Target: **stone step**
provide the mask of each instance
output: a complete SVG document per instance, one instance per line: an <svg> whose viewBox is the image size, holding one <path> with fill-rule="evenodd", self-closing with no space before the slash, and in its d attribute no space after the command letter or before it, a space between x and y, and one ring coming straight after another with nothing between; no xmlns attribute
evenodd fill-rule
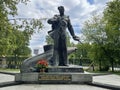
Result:
<svg viewBox="0 0 120 90"><path fill-rule="evenodd" d="M57 67L48 67L48 73L51 72L49 73L54 72L61 72L74 73L84 73L83 67L78 66L80 67L73 67L63 66L59 66Z"/></svg>

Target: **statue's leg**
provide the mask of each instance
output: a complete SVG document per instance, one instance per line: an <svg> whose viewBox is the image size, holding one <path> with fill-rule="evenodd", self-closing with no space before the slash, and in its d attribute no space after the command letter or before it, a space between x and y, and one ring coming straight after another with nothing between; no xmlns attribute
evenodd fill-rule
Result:
<svg viewBox="0 0 120 90"><path fill-rule="evenodd" d="M58 55L59 57L58 52L58 43L59 45L58 41L58 37L57 36L54 40L54 45L53 56L52 60L53 64L52 62L53 66L58 66L58 58L59 60Z"/></svg>
<svg viewBox="0 0 120 90"><path fill-rule="evenodd" d="M67 66L68 62L67 64L67 49L66 42L64 42L63 45L63 50L62 55L63 53L62 57L63 55L63 61L65 66Z"/></svg>
<svg viewBox="0 0 120 90"><path fill-rule="evenodd" d="M66 39L65 37L61 37L59 40L59 66L67 66L67 52Z"/></svg>

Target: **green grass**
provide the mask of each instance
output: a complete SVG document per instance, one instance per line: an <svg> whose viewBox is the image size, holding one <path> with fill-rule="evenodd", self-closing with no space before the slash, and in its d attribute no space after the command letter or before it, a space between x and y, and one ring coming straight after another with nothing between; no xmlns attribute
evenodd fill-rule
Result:
<svg viewBox="0 0 120 90"><path fill-rule="evenodd" d="M6 69L0 68L0 71L20 71L20 69Z"/></svg>
<svg viewBox="0 0 120 90"><path fill-rule="evenodd" d="M112 72L110 73L115 74L120 75L120 71L115 71L117 72Z"/></svg>
<svg viewBox="0 0 120 90"><path fill-rule="evenodd" d="M120 71L114 71L116 72L108 71L89 71L87 72L94 73L102 73L100 74L104 73L108 74L106 73L110 74L113 74L120 75Z"/></svg>
<svg viewBox="0 0 120 90"><path fill-rule="evenodd" d="M94 73L109 73L106 71L89 71L87 72Z"/></svg>

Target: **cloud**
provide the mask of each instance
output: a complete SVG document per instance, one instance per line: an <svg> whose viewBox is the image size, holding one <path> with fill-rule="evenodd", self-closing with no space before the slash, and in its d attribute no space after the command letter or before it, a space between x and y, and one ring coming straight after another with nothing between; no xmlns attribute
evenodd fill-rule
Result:
<svg viewBox="0 0 120 90"><path fill-rule="evenodd" d="M76 22L77 24L80 20L80 22L84 22L84 20L86 20L89 16L90 14L96 10L96 6L95 5L91 5L86 1L88 0L82 0L80 3L69 11L69 15L71 15L73 20L75 20L74 23ZM78 21L77 22L77 20L78 20Z"/></svg>
<svg viewBox="0 0 120 90"><path fill-rule="evenodd" d="M96 4L100 4L103 5L107 3L107 2L111 0L94 0L95 5Z"/></svg>
<svg viewBox="0 0 120 90"><path fill-rule="evenodd" d="M73 8L77 6L80 2L80 0L62 0L62 2L61 2L64 7L65 5L66 11L69 11Z"/></svg>
<svg viewBox="0 0 120 90"><path fill-rule="evenodd" d="M16 17L33 18L49 18L53 17L54 14L58 14L58 12L57 7L62 5L64 6L66 11L65 14L70 16L71 21L74 29L75 29L75 33L82 38L83 37L80 30L81 30L82 27L84 22L85 21L90 18L93 13L96 12L100 12L100 13L104 10L106 3L107 2L111 0L94 0L94 1L91 5L89 0L31 0L27 5L19 4L18 7L18 16ZM50 25L48 25L46 21L43 21L44 26L43 30L40 31L40 33L36 34L33 35L31 40L30 41L30 46L32 49L40 47L41 49L42 47L42 46L46 44L45 41L45 36L47 35L47 31L51 30ZM73 41L72 38L71 41Z"/></svg>

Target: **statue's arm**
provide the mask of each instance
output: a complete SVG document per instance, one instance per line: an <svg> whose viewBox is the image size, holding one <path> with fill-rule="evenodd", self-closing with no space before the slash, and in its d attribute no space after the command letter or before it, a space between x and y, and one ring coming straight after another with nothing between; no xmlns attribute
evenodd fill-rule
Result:
<svg viewBox="0 0 120 90"><path fill-rule="evenodd" d="M71 22L68 16L68 29L74 40L79 41L79 37L75 35L73 28L71 24Z"/></svg>
<svg viewBox="0 0 120 90"><path fill-rule="evenodd" d="M68 29L70 33L72 36L73 38L75 35L73 28L71 24L71 22L68 16Z"/></svg>
<svg viewBox="0 0 120 90"><path fill-rule="evenodd" d="M46 21L50 24L53 24L57 22L58 20L58 18L56 14L53 18L48 19L48 21Z"/></svg>

